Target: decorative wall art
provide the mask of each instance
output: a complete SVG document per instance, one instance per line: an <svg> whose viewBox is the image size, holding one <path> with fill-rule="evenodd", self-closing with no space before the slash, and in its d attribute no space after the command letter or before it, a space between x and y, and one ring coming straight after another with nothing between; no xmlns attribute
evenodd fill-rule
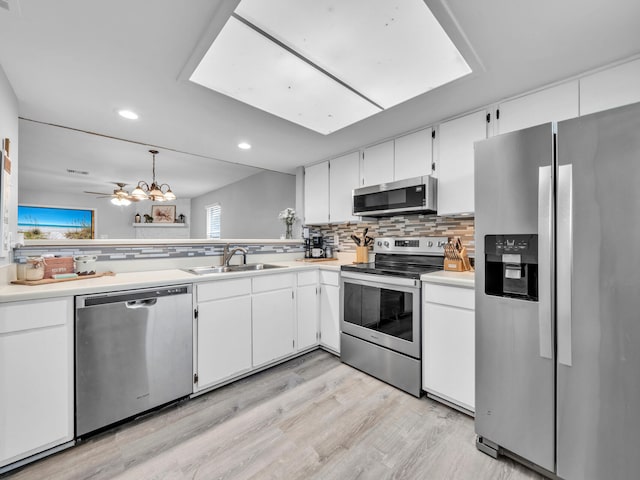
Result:
<svg viewBox="0 0 640 480"><path fill-rule="evenodd" d="M95 239L95 212L90 209L63 208L23 205L18 205L18 233L22 233L26 240L48 240L71 239Z"/></svg>
<svg viewBox="0 0 640 480"><path fill-rule="evenodd" d="M176 205L152 205L151 215L154 223L174 223L176 218Z"/></svg>
<svg viewBox="0 0 640 480"><path fill-rule="evenodd" d="M10 150L10 138L5 138L2 142L1 146L0 163L0 259L8 255L10 247L9 228L9 213L10 191L11 161L9 156Z"/></svg>

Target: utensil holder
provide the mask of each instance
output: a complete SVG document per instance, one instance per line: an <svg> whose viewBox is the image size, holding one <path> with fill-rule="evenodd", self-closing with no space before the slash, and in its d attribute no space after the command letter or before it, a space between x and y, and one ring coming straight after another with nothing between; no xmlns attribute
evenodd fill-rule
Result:
<svg viewBox="0 0 640 480"><path fill-rule="evenodd" d="M369 247L363 246L357 246L356 249L356 263L368 263L369 261L368 256L369 258L368 252L369 254Z"/></svg>

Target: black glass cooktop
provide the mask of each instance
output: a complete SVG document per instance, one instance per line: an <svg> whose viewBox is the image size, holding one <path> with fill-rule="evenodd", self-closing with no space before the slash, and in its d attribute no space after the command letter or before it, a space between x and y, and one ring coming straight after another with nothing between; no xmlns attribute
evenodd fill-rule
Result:
<svg viewBox="0 0 640 480"><path fill-rule="evenodd" d="M444 256L438 256L396 255L377 254L375 262L363 264L354 264L341 266L341 271L350 271L369 274L397 276L409 278L419 279L422 274L443 270Z"/></svg>

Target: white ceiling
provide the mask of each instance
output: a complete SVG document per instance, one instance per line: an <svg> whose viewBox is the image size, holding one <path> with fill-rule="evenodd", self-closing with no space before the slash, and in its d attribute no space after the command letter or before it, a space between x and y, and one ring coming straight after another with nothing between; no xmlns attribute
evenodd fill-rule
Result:
<svg viewBox="0 0 640 480"><path fill-rule="evenodd" d="M19 14L0 9L0 61L18 97L22 117L143 143L135 159L148 169L130 176L149 178L150 164L144 145L157 145L162 153L158 157L158 176L164 182L186 171L194 183L210 174L200 174L200 167L185 161L164 165L165 149L290 173L295 167L335 156L375 142L496 101L640 53L640 1L563 0L513 1L425 0L468 61L471 57L475 73L326 136L279 118L187 81L195 66L238 4L236 0L153 0L113 0L106 2L89 2L81 0L21 0ZM34 160L34 171L60 160L39 143L47 142L23 127L20 140L20 167L30 162L26 155L39 149L44 156ZM76 168L92 171L105 167L101 181L129 181L117 167L109 174L117 155L97 160L84 154ZM139 121L126 121L115 112L124 107L140 113ZM254 147L247 151L237 149L239 141L249 141ZM80 144L65 145L64 154L67 158Z"/></svg>
<svg viewBox="0 0 640 480"><path fill-rule="evenodd" d="M331 133L469 73L470 69L448 36L422 0L353 0L338 2L307 0L242 0L197 67L190 80L320 133Z"/></svg>

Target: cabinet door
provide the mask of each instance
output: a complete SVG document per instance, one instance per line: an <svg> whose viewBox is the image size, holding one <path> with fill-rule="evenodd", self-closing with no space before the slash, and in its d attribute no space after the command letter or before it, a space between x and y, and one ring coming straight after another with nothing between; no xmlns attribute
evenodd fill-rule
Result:
<svg viewBox="0 0 640 480"><path fill-rule="evenodd" d="M423 306L423 390L445 399L470 411L474 411L475 405L475 315L474 310L444 304L425 302ZM439 287L454 291L463 290L453 287ZM457 293L453 292L450 298L455 298ZM428 284L425 289L429 288Z"/></svg>
<svg viewBox="0 0 640 480"><path fill-rule="evenodd" d="M304 185L304 220L305 224L320 224L328 222L329 214L329 165L327 161L322 163L310 166L305 168Z"/></svg>
<svg viewBox="0 0 640 480"><path fill-rule="evenodd" d="M320 322L321 344L337 353L340 353L339 328L339 286L322 284L320 288Z"/></svg>
<svg viewBox="0 0 640 480"><path fill-rule="evenodd" d="M512 100L499 104L499 119L497 120L498 134L506 133L553 121L558 121L576 117L579 113L579 95L578 81L572 81Z"/></svg>
<svg viewBox="0 0 640 480"><path fill-rule="evenodd" d="M433 172L431 168L432 162L432 129L428 128L414 133L397 138L395 140L394 173L394 180L401 180L421 176L429 175Z"/></svg>
<svg viewBox="0 0 640 480"><path fill-rule="evenodd" d="M394 181L394 141L392 140L365 149L363 155L362 186L373 185Z"/></svg>
<svg viewBox="0 0 640 480"><path fill-rule="evenodd" d="M0 466L5 465L69 441L73 439L73 413L74 409L73 394L73 297L52 300L8 303L0 306Z"/></svg>
<svg viewBox="0 0 640 480"><path fill-rule="evenodd" d="M318 344L318 289L317 285L306 285L297 287L296 305L297 307L297 350L302 350Z"/></svg>
<svg viewBox="0 0 640 480"><path fill-rule="evenodd" d="M329 186L330 190L329 197L330 202L329 217L329 221L332 223L356 221L360 221L360 217L352 215L352 190L359 187L359 152L352 152L354 153L339 157L330 161L329 177Z"/></svg>
<svg viewBox="0 0 640 480"><path fill-rule="evenodd" d="M293 289L289 288L269 292L254 294L252 300L253 321L252 323L253 365L258 366L288 355L295 351L294 330L294 310Z"/></svg>
<svg viewBox="0 0 640 480"><path fill-rule="evenodd" d="M636 60L596 73L580 79L580 115L584 115L637 102L640 102L640 60Z"/></svg>
<svg viewBox="0 0 640 480"><path fill-rule="evenodd" d="M474 209L474 142L486 138L486 111L480 111L439 125L438 144L439 155L438 164L438 190L437 194L438 200L437 211L439 216L466 213L472 213Z"/></svg>
<svg viewBox="0 0 640 480"><path fill-rule="evenodd" d="M251 299L249 295L205 302L198 304L197 337L197 364L198 382L196 387L198 391L220 382L225 379L249 370L252 366L251 335Z"/></svg>

